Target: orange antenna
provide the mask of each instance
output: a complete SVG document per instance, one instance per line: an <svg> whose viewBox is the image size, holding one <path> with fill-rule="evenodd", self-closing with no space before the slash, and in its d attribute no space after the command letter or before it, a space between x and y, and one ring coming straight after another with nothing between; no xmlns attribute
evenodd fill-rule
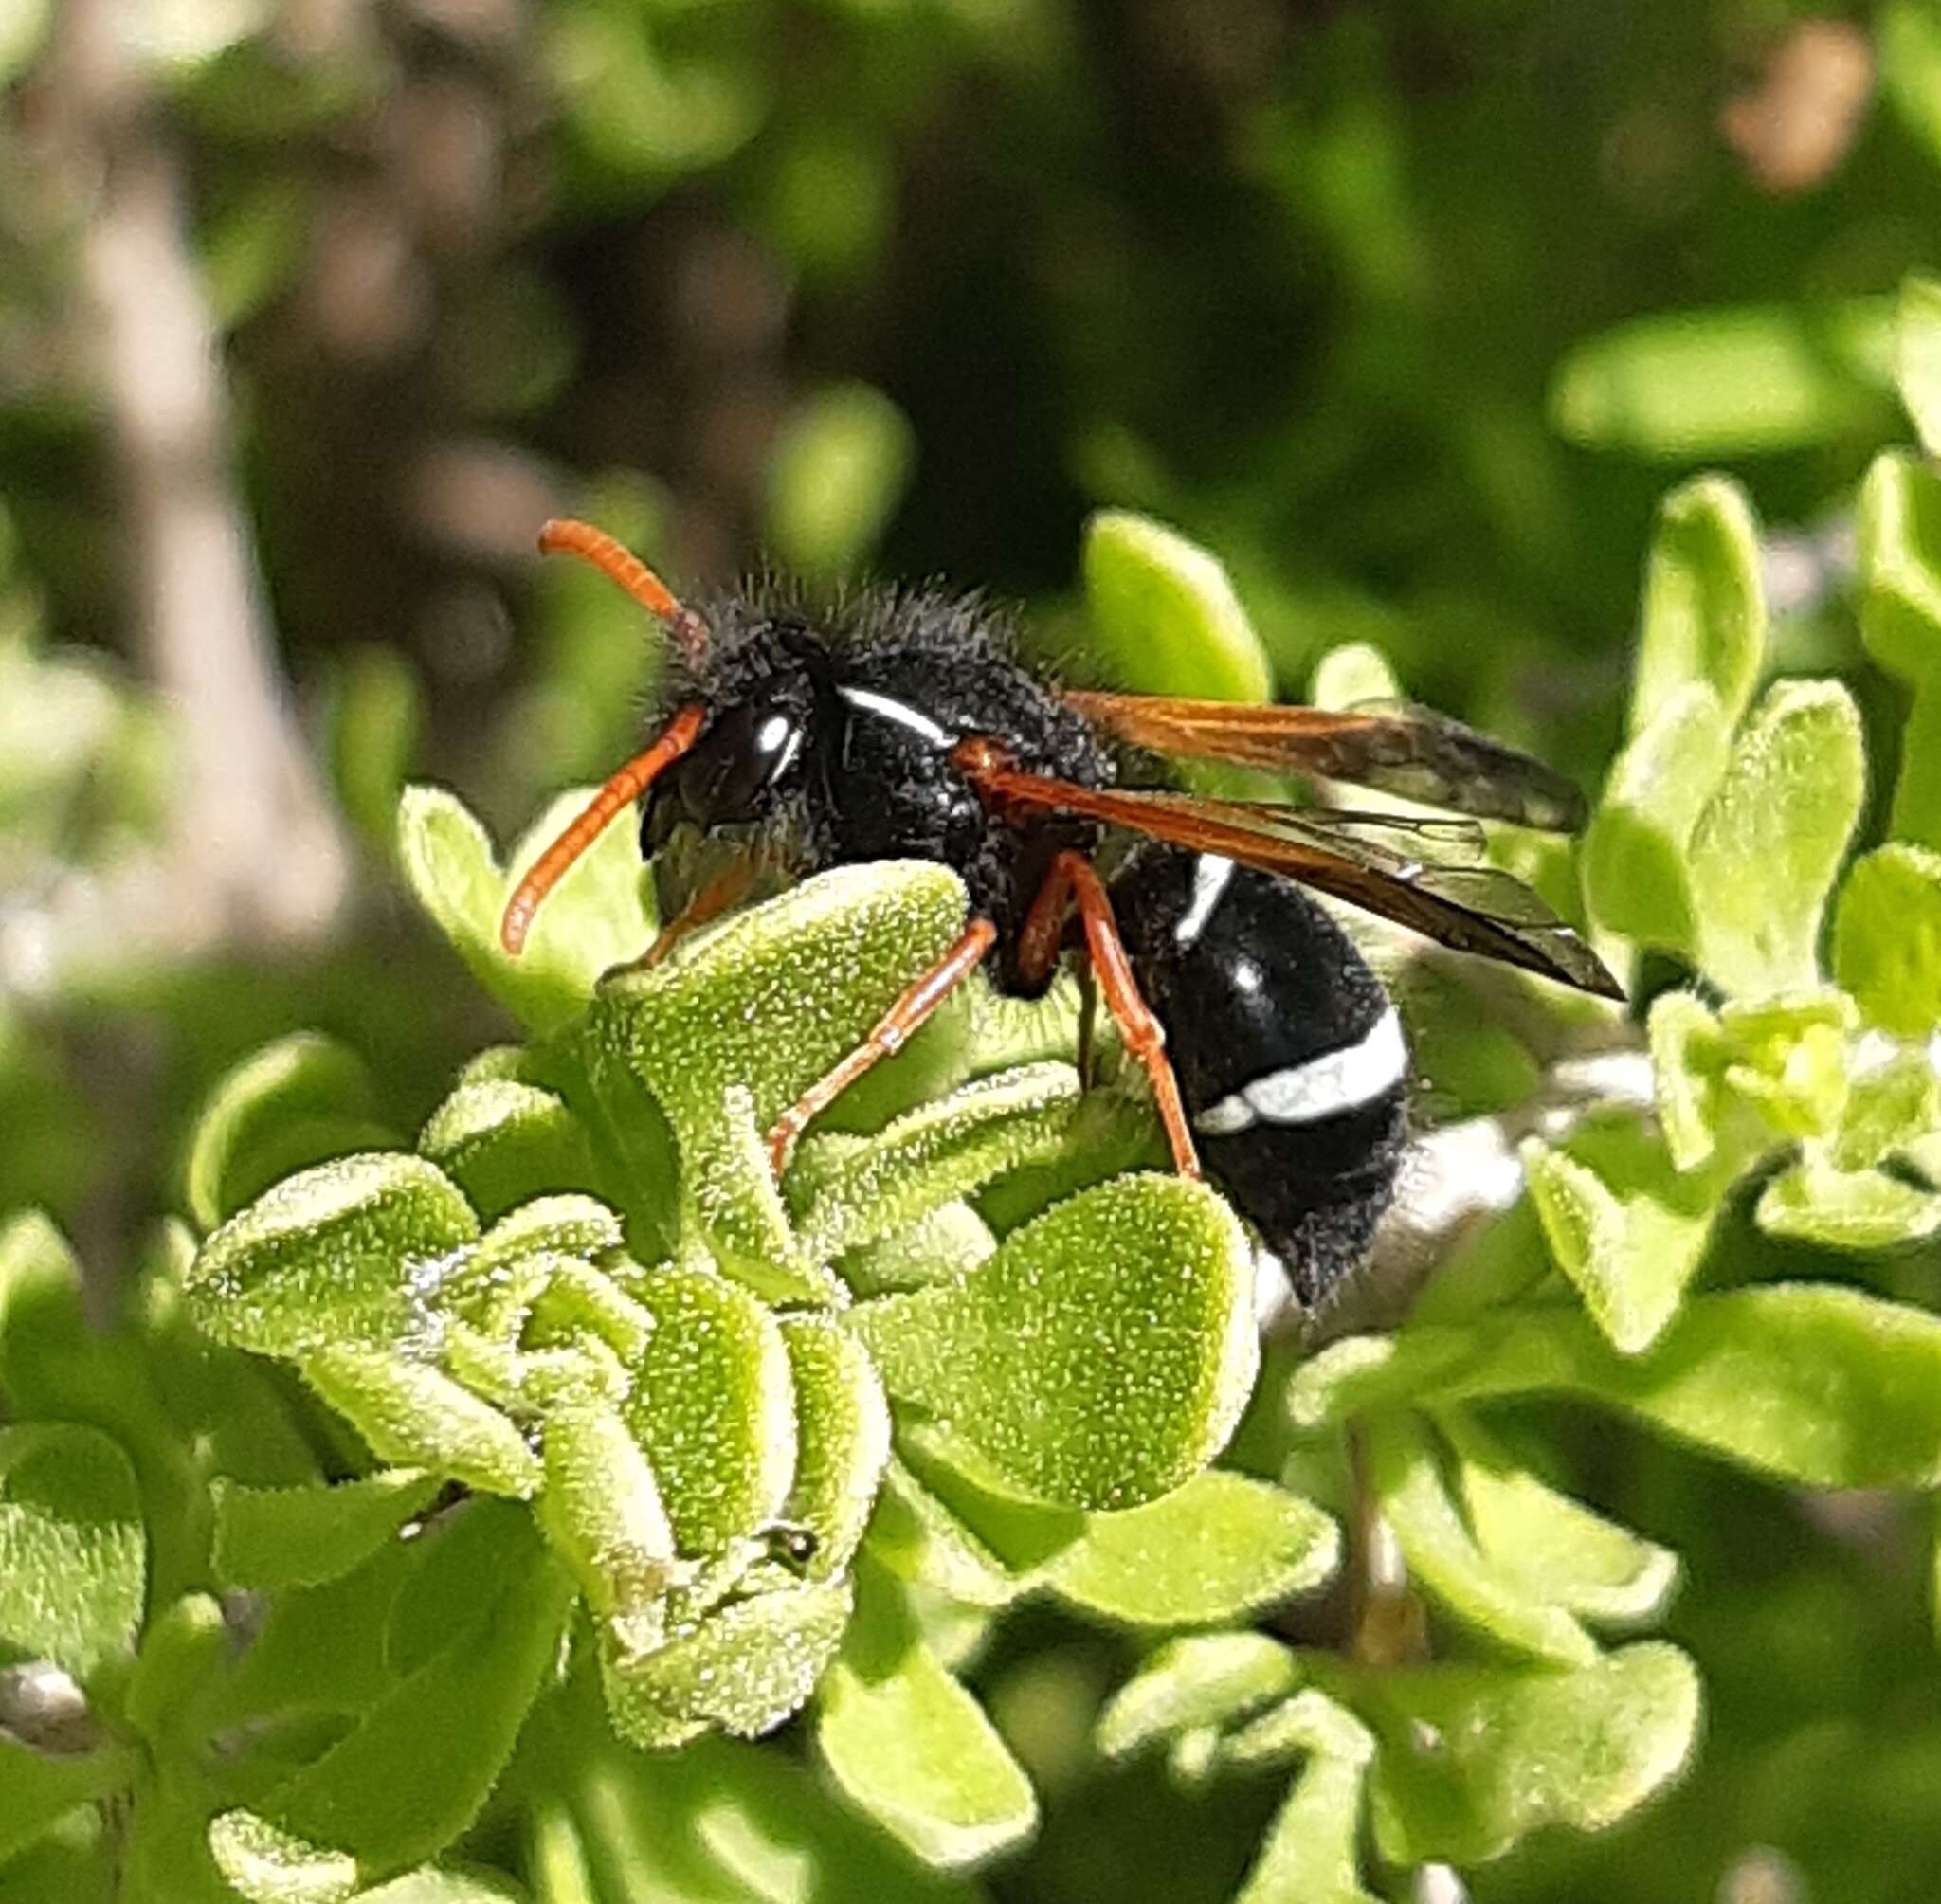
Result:
<svg viewBox="0 0 1941 1904"><path fill-rule="evenodd" d="M680 604L656 574L608 533L578 519L557 518L547 521L539 531L538 547L543 554L565 553L579 557L618 585L647 611L663 622L692 665L702 665L709 646L709 631L698 612Z"/></svg>
<svg viewBox="0 0 1941 1904"><path fill-rule="evenodd" d="M692 749L706 717L702 707L692 704L680 709L654 743L612 775L582 812L552 843L511 895L500 921L500 942L508 955L519 955L537 910L546 897L620 812L640 797L667 767ZM557 525L575 529L583 525Z"/></svg>

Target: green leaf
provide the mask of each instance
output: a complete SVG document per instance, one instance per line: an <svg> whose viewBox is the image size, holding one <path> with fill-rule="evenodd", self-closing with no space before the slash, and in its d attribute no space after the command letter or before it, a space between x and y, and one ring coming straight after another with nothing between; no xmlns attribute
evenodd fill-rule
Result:
<svg viewBox="0 0 1941 1904"><path fill-rule="evenodd" d="M594 1614L613 1623L618 1641L628 1650L639 1650L662 1639L661 1604L677 1572L675 1539L651 1466L617 1409L599 1398L559 1404L548 1411L544 1430L545 1488L538 1503L539 1524L560 1555L572 1569Z"/></svg>
<svg viewBox="0 0 1941 1904"><path fill-rule="evenodd" d="M1896 336L1896 300L1882 296L1812 308L1792 304L1751 305L1663 313L1627 322L1573 346L1557 368L1549 394L1551 418L1565 438L1587 446L1687 461L1773 452L1827 443L1876 426L1884 419Z"/></svg>
<svg viewBox="0 0 1941 1904"><path fill-rule="evenodd" d="M193 1755L202 1750L201 1696L217 1679L232 1659L232 1644L220 1602L206 1592L190 1592L183 1595L149 1623L128 1685L122 1714L127 1727L141 1735L159 1763Z"/></svg>
<svg viewBox="0 0 1941 1904"><path fill-rule="evenodd" d="M545 1193L599 1188L586 1134L577 1117L557 1095L527 1083L503 1079L461 1084L434 1112L419 1136L417 1149L460 1186L482 1220L489 1221Z"/></svg>
<svg viewBox="0 0 1941 1904"><path fill-rule="evenodd" d="M353 1731L311 1766L244 1808L224 1813L210 1826L210 1847L226 1878L254 1904L324 1903L437 1855L473 1821L499 1775L531 1703L554 1663L571 1596L570 1583L528 1531L516 1545L501 1542L502 1570L479 1582L474 1616L448 1626L443 1647L367 1712ZM508 1508L496 1516L509 1532L524 1517Z"/></svg>
<svg viewBox="0 0 1941 1904"><path fill-rule="evenodd" d="M1427 1436L1412 1418L1399 1414L1375 1418L1365 1424L1370 1488L1416 1581L1462 1619L1508 1648L1563 1665L1585 1665L1597 1657L1597 1647L1574 1618L1547 1595L1531 1593L1522 1580L1504 1574L1477 1544L1446 1485Z"/></svg>
<svg viewBox="0 0 1941 1904"><path fill-rule="evenodd" d="M468 1875L455 1871L428 1869L418 1871L359 1895L363 1904L520 1904L526 1894L504 1878Z"/></svg>
<svg viewBox="0 0 1941 1904"><path fill-rule="evenodd" d="M1862 483L1857 514L1858 567L1861 585L1860 627L1865 645L1882 667L1917 685L1941 676L1941 476L1920 460L1905 452L1888 452L1875 459Z"/></svg>
<svg viewBox="0 0 1941 1904"><path fill-rule="evenodd" d="M1277 1742L1305 1747L1308 1761L1274 1819L1234 1904L1380 1904L1359 1882L1359 1827L1365 1772L1374 1750L1374 1739L1350 1712L1312 1688L1297 1695L1261 1724L1274 1726ZM1243 1757L1243 1736L1233 1747Z"/></svg>
<svg viewBox="0 0 1941 1904"><path fill-rule="evenodd" d="M1081 558L1083 585L1096 650L1114 683L1133 691L1258 702L1272 698L1272 668L1222 564L1204 549L1150 518L1122 511L1097 511L1086 523Z"/></svg>
<svg viewBox="0 0 1941 1904"><path fill-rule="evenodd" d="M783 1513L789 1521L805 1526L816 1536L816 1550L806 1566L808 1579L827 1580L846 1570L864 1535L890 1452L891 1421L887 1402L872 1363L853 1334L826 1316L804 1314L784 1317L781 1327L789 1360L795 1399L798 1448L793 1484Z"/></svg>
<svg viewBox="0 0 1941 1904"><path fill-rule="evenodd" d="M1108 1758L1121 1758L1186 1732L1206 1729L1229 1730L1294 1692L1302 1677L1297 1657L1286 1645L1259 1632L1232 1631L1183 1638L1156 1649L1106 1706L1096 1726L1098 1750Z"/></svg>
<svg viewBox="0 0 1941 1904"><path fill-rule="evenodd" d="M1918 273L1904 279L1900 291L1896 378L1903 404L1913 420L1924 451L1931 456L1941 453L1941 282Z"/></svg>
<svg viewBox="0 0 1941 1904"><path fill-rule="evenodd" d="M112 1748L85 1754L53 1755L34 1751L0 1732L0 1866L8 1862L52 1829L62 1817L76 1807L121 1790L133 1777L138 1763L136 1752L125 1748Z"/></svg>
<svg viewBox="0 0 1941 1904"><path fill-rule="evenodd" d="M1315 663L1307 698L1311 705L1332 711L1343 711L1365 701L1402 698L1402 686L1387 655L1371 643L1345 643L1326 651Z"/></svg>
<svg viewBox="0 0 1941 1904"><path fill-rule="evenodd" d="M1787 681L1770 689L1739 737L1723 779L1699 819L1688 853L1694 891L1704 896L1699 918L1699 960L1705 971L1728 992L1756 994L1813 984L1817 975L1816 949L1823 906L1858 819L1865 788L1859 717L1848 691L1835 681Z"/></svg>
<svg viewBox="0 0 1941 1904"><path fill-rule="evenodd" d="M352 1423L380 1460L395 1466L419 1468L483 1493L525 1498L538 1491L541 1466L517 1428L505 1415L434 1368L390 1351L346 1345L313 1350L298 1364L304 1379L322 1400Z"/></svg>
<svg viewBox="0 0 1941 1904"><path fill-rule="evenodd" d="M941 1666L920 1637L894 1587L864 1576L862 1600L819 1697L815 1737L819 1753L843 1793L926 1863L940 1869L962 1869L983 1861L1027 1838L1035 1827L1038 1808L1029 1784L973 1696Z"/></svg>
<svg viewBox="0 0 1941 1904"><path fill-rule="evenodd" d="M903 495L915 464L917 442L908 418L887 395L868 384L850 382L828 387L800 403L785 423L771 456L764 506L765 540L774 558L787 568L804 574L837 574L867 559Z"/></svg>
<svg viewBox="0 0 1941 1904"><path fill-rule="evenodd" d="M632 1292L658 1325L634 1377L624 1416L648 1457L681 1553L712 1556L757 1532L781 1514L797 1462L793 1385L786 1339L770 1311L739 1285L701 1270L665 1268L638 1280Z"/></svg>
<svg viewBox="0 0 1941 1904"><path fill-rule="evenodd" d="M1529 1191L1552 1256L1612 1344L1627 1353L1646 1350L1671 1321L1703 1256L1725 1183L1721 1171L1679 1173L1657 1137L1627 1117L1587 1124L1572 1134L1565 1149L1551 1149L1537 1138L1527 1139L1520 1151Z"/></svg>
<svg viewBox="0 0 1941 1904"><path fill-rule="evenodd" d="M680 1150L683 1187L696 1221L722 1266L777 1300L833 1300L841 1288L799 1259L767 1165L762 1135L804 1091L856 1047L908 984L938 960L961 934L967 902L961 881L945 866L905 861L844 867L814 879L717 928L694 949L651 970L630 972L603 987L588 1021L590 1061L610 1093L619 1076L643 1080L668 1116Z"/></svg>
<svg viewBox="0 0 1941 1904"><path fill-rule="evenodd" d="M1468 1416L1450 1410L1438 1416L1440 1424L1460 1458L1456 1475L1462 1514L1478 1553L1497 1576L1531 1596L1602 1624L1643 1622L1660 1612L1678 1582L1678 1556L1556 1492L1518 1464Z"/></svg>
<svg viewBox="0 0 1941 1904"><path fill-rule="evenodd" d="M1206 1472L1145 1508L1088 1516L1082 1535L1049 1560L1043 1580L1057 1596L1089 1611L1135 1625L1186 1626L1238 1620L1308 1591L1331 1577L1338 1564L1340 1542L1334 1523L1312 1502L1271 1484L1234 1473Z"/></svg>
<svg viewBox="0 0 1941 1904"><path fill-rule="evenodd" d="M538 913L520 957L508 957L499 940L499 916L512 886L590 798L589 792L562 793L515 850L509 870L501 873L484 829L457 798L440 788L408 788L398 809L397 850L412 892L485 989L535 1033L559 1029L581 1014L601 972L644 952L655 934L632 828L611 825L563 879Z"/></svg>
<svg viewBox="0 0 1941 1904"><path fill-rule="evenodd" d="M998 1246L989 1225L969 1204L949 1203L900 1232L847 1253L838 1260L837 1269L855 1296L864 1297L957 1280L982 1265Z"/></svg>
<svg viewBox="0 0 1941 1904"><path fill-rule="evenodd" d="M1030 1588L1031 1580L1013 1571L950 1506L894 1457L889 1462L868 1531L867 1549L871 1558L898 1578L970 1607L990 1608L1005 1605Z"/></svg>
<svg viewBox="0 0 1941 1904"><path fill-rule="evenodd" d="M326 1486L259 1488L242 1486L219 1476L212 1484L214 1510L214 1566L218 1580L230 1587L259 1589L317 1585L350 1572L433 1499L443 1483L437 1476L404 1467Z"/></svg>
<svg viewBox="0 0 1941 1904"><path fill-rule="evenodd" d="M1878 1250L1918 1242L1941 1230L1941 1195L1916 1188L1878 1170L1844 1170L1810 1149L1799 1161L1771 1180L1762 1192L1754 1213L1758 1226L1768 1234L1842 1250Z"/></svg>
<svg viewBox="0 0 1941 1904"><path fill-rule="evenodd" d="M1930 1487L1941 1480L1941 1319L1833 1285L1776 1283L1694 1297L1650 1352L1630 1358L1614 1352L1584 1314L1560 1309L1443 1328L1409 1328L1393 1337L1355 1337L1332 1345L1295 1372L1288 1404L1297 1426L1312 1427L1377 1408L1536 1392L1575 1393L1616 1405L1684 1441L1748 1466L1809 1487Z"/></svg>
<svg viewBox="0 0 1941 1904"><path fill-rule="evenodd" d="M1941 156L1941 26L1926 0L1891 0L1873 16L1883 93L1914 136L1928 147L1930 158Z"/></svg>
<svg viewBox="0 0 1941 1904"><path fill-rule="evenodd" d="M1761 579L1758 527L1744 488L1727 477L1708 474L1672 490L1661 506L1645 581L1639 656L1634 672L1628 731L1638 736L1655 723L1669 704L1696 685L1711 689L1728 733L1745 709L1763 664L1767 633L1767 613Z"/></svg>
<svg viewBox="0 0 1941 1904"><path fill-rule="evenodd" d="M1900 1153L1916 1154L1920 1146L1941 1132L1941 1079L1928 1051L1922 1046L1895 1048L1880 1054L1863 1046L1854 1054L1849 1089L1841 1122L1826 1152L1835 1166L1845 1170L1861 1170Z"/></svg>
<svg viewBox="0 0 1941 1904"><path fill-rule="evenodd" d="M1900 1038L1926 1038L1941 1027L1941 853L1892 843L1858 860L1846 879L1835 912L1833 970L1840 985L1849 991L1867 1019Z"/></svg>
<svg viewBox="0 0 1941 1904"><path fill-rule="evenodd" d="M1129 1174L1070 1198L1007 1237L990 1260L961 1282L872 1300L849 1315L892 1391L951 1425L1016 1487L1049 1502L1095 1510L1135 1507L1181 1484L1223 1448L1247 1398L1258 1361L1250 1250L1227 1206L1201 1184L1164 1176Z"/></svg>
<svg viewBox="0 0 1941 1904"><path fill-rule="evenodd" d="M1888 831L1898 840L1933 850L1941 850L1941 670L1915 684L1908 718L1901 736L1901 758Z"/></svg>
<svg viewBox="0 0 1941 1904"><path fill-rule="evenodd" d="M818 1259L832 1258L914 1224L1009 1170L1053 1158L1064 1143L1080 1095L1078 1075L1070 1065L1046 1063L1023 1067L982 1079L896 1120L875 1137L815 1156L811 1151L797 1166L808 1189L798 1223L803 1247Z"/></svg>
<svg viewBox="0 0 1941 1904"><path fill-rule="evenodd" d="M1731 1054L1717 1017L1694 993L1665 992L1652 1003L1646 1024L1654 1078L1654 1095L1660 1131L1673 1167L1681 1171L1697 1170L1714 1156L1729 1102L1723 1080Z"/></svg>
<svg viewBox="0 0 1941 1904"><path fill-rule="evenodd" d="M127 1863L124 1847L106 1831L100 1807L89 1805L68 1808L57 1814L50 1828L37 1835L27 1851L10 1858L0 1852L0 1904L113 1904L126 1893L123 1881ZM30 1819L16 1820L2 1812L9 1823L0 1827L0 1837L32 1823ZM5 1774L0 1772L0 1797L5 1793Z"/></svg>
<svg viewBox="0 0 1941 1904"><path fill-rule="evenodd" d="M292 1356L352 1338L370 1340L395 1336L413 1324L411 1274L478 1238L478 1220L457 1188L431 1164L407 1153L368 1153L316 1166L280 1183L205 1241L185 1281L196 1319L217 1340L263 1354Z"/></svg>
<svg viewBox="0 0 1941 1904"><path fill-rule="evenodd" d="M1624 1817L1679 1774L1693 1751L1700 1714L1699 1678L1686 1656L1667 1644L1642 1641L1571 1672L1511 1667L1432 1666L1351 1676L1365 1695L1353 1701L1381 1737L1370 1800L1376 1841L1384 1859L1402 1865L1442 1859L1465 1865L1497 1858L1541 1825L1565 1824L1580 1830L1599 1830Z"/></svg>
<svg viewBox="0 0 1941 1904"><path fill-rule="evenodd" d="M53 1421L0 1428L0 1657L49 1659L80 1680L132 1653L145 1601L147 1550L136 1476L125 1454L110 1437L91 1427Z"/></svg>
<svg viewBox="0 0 1941 1904"><path fill-rule="evenodd" d="M851 1588L845 1580L813 1583L753 1594L710 1612L687 1634L645 1654L634 1655L610 1642L602 1659L608 1708L617 1731L649 1750L670 1742L659 1726L669 1718L679 1726L704 1724L741 1737L758 1737L783 1724L806 1703L841 1642L851 1613Z"/></svg>
<svg viewBox="0 0 1941 1904"><path fill-rule="evenodd" d="M391 1135L375 1118L373 1095L368 1067L350 1048L318 1033L299 1032L271 1043L235 1065L214 1087L195 1129L186 1170L188 1210L203 1231L211 1230L281 1178L303 1167L390 1143Z"/></svg>
<svg viewBox="0 0 1941 1904"><path fill-rule="evenodd" d="M1685 851L1701 812L1716 789L1728 760L1731 725L1710 682L1693 681L1670 690L1616 760L1584 843L1583 874L1587 900L1599 923L1640 941L1675 951L1687 951L1696 943L1698 909Z"/></svg>

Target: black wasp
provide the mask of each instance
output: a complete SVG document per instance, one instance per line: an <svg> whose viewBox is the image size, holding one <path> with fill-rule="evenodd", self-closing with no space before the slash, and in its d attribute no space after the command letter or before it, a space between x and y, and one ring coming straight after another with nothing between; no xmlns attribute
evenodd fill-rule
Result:
<svg viewBox="0 0 1941 1904"><path fill-rule="evenodd" d="M1438 941L1615 999L1623 994L1595 954L1519 881L1481 863L1475 820L1413 820L1119 787L1117 750L1214 760L1359 784L1478 817L1569 831L1583 817L1576 789L1545 766L1427 710L1388 702L1343 712L1060 691L1011 656L997 617L976 602L930 593L867 592L842 608L808 611L779 589L728 596L705 614L684 606L613 539L581 522L549 523L539 547L590 560L666 625L679 654L670 714L650 747L616 773L513 893L501 927L504 948L517 953L542 898L614 816L643 798L642 836L671 917L647 960L766 881L868 860L907 857L949 863L970 891L970 919L956 945L897 1002L866 1041L784 1114L769 1139L777 1170L805 1125L874 1061L896 1050L970 970L989 960L1001 990L1034 997L1050 984L1076 914L1078 940L1128 1049L1145 1068L1176 1168L1219 1183L1311 1302L1356 1264L1393 1189L1405 1136L1408 1051L1392 1005L1366 961L1303 885L1408 926ZM1140 839L1107 880L1093 861L1109 830Z"/></svg>

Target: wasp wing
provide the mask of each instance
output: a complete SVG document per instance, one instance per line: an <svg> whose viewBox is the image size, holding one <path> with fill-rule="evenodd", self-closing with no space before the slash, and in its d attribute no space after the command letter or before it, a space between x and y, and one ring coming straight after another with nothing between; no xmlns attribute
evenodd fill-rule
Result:
<svg viewBox="0 0 1941 1904"><path fill-rule="evenodd" d="M972 770L972 781L996 807L1083 818L1284 876L1417 932L1454 950L1480 954L1606 998L1624 997L1616 981L1576 932L1557 917L1534 892L1506 872L1486 865L1445 865L1355 825L1337 830L1326 811L1208 799L1170 792L1089 788L993 764Z"/></svg>
<svg viewBox="0 0 1941 1904"><path fill-rule="evenodd" d="M1064 697L1080 713L1125 744L1170 755L1206 759L1353 783L1430 805L1549 831L1575 831L1586 818L1582 795L1573 784L1551 767L1432 710L1399 700L1368 701L1343 711L1074 691Z"/></svg>

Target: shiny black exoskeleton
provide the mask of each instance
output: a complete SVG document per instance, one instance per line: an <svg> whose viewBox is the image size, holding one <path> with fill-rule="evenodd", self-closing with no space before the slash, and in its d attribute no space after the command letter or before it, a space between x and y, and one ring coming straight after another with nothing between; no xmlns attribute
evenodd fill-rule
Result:
<svg viewBox="0 0 1941 1904"><path fill-rule="evenodd" d="M872 595L831 618L757 597L731 597L706 613L715 646L702 676L682 685L708 713L698 742L652 787L642 818L643 849L663 869L663 909L674 913L693 895L665 877L680 856L662 851L681 838L753 843L792 876L875 859L917 858L949 863L966 881L973 910L997 927L994 981L1009 993L1042 991L1046 975L1020 969L1020 930L1058 852L1094 850L1100 829L1082 821L1039 816L1021 825L993 815L952 758L967 736L998 734L1017 766L1093 788L1114 783L1114 754L1087 721L1013 658L989 615L972 604L935 596ZM1207 856L1148 843L1113 876L1109 893L1140 989L1160 1019L1206 1170L1280 1259L1300 1297L1311 1301L1354 1265L1392 1191L1405 1134L1406 1049L1388 996L1343 932L1291 881Z"/></svg>
<svg viewBox="0 0 1941 1904"><path fill-rule="evenodd" d="M1280 1260L1298 1297L1310 1303L1359 1262L1392 1194L1406 1136L1407 1049L1393 1004L1345 932L1295 883L1210 856L1151 843L1140 847L1111 881L1110 893L1139 988L1167 1028L1168 1045L1205 1166Z"/></svg>

